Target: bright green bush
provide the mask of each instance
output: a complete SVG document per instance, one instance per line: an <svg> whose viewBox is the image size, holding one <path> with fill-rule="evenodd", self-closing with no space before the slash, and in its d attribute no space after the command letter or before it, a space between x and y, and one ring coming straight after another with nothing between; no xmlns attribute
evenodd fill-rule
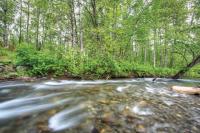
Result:
<svg viewBox="0 0 200 133"><path fill-rule="evenodd" d="M92 75L98 78L101 77L113 76L117 75L120 71L120 68L116 60L114 60L111 56L104 54L106 55L101 55L93 57L89 57L88 59L88 56L84 63L85 65L83 67L83 74L88 75Z"/></svg>
<svg viewBox="0 0 200 133"><path fill-rule="evenodd" d="M56 75L60 75L64 74L65 70L65 61L64 63L63 59L58 59L55 54L50 51L46 50L41 51L37 51L34 47L28 46L22 46L17 49L17 61L16 65L21 66L25 66L29 68L28 70L31 75L41 76L45 76L51 74Z"/></svg>

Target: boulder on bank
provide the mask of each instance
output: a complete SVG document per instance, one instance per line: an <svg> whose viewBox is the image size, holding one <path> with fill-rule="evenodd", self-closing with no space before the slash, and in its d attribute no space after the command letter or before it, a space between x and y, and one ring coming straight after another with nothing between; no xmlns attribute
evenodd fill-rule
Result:
<svg viewBox="0 0 200 133"><path fill-rule="evenodd" d="M191 87L177 86L172 86L172 90L177 91L175 92L181 93L194 95L198 94L196 95L200 95L200 88L195 87Z"/></svg>
<svg viewBox="0 0 200 133"><path fill-rule="evenodd" d="M0 73L4 72L4 67L1 67L0 65Z"/></svg>
<svg viewBox="0 0 200 133"><path fill-rule="evenodd" d="M14 67L13 63L12 65L10 61L5 61L7 62L3 61L5 62L1 61L0 62L0 73L7 72L15 72Z"/></svg>

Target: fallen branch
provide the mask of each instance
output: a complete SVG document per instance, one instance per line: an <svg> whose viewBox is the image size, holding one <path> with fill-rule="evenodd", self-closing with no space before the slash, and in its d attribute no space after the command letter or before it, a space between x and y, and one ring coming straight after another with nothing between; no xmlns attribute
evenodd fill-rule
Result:
<svg viewBox="0 0 200 133"><path fill-rule="evenodd" d="M181 77L190 69L197 64L200 63L200 55L199 55L191 61L187 66L182 69L176 74L171 78L176 79L177 79Z"/></svg>

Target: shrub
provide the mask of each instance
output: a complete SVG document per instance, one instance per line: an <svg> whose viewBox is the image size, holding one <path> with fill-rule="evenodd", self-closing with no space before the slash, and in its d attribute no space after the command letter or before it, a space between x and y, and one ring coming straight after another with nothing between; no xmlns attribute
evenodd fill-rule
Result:
<svg viewBox="0 0 200 133"><path fill-rule="evenodd" d="M100 55L93 57L89 57L85 62L84 68L83 69L83 73L87 75L93 75L93 76L98 78L101 77L113 76L118 75L119 71L120 73L120 68L116 60L114 60L111 56L104 54L106 55Z"/></svg>
<svg viewBox="0 0 200 133"><path fill-rule="evenodd" d="M39 76L45 76L51 74L56 75L60 75L64 74L65 68L65 64L63 60L56 57L56 54L49 51L48 50L38 51L33 47L31 46L22 46L17 49L17 65L25 66L29 68L29 74Z"/></svg>

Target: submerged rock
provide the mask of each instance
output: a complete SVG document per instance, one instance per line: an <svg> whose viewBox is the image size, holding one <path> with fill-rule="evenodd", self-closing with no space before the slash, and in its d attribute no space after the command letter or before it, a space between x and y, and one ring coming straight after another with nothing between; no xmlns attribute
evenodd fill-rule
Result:
<svg viewBox="0 0 200 133"><path fill-rule="evenodd" d="M0 69L0 73L4 71L4 70L1 66Z"/></svg>
<svg viewBox="0 0 200 133"><path fill-rule="evenodd" d="M113 132L111 128L108 126L104 127L104 128L100 130L100 133L109 133Z"/></svg>
<svg viewBox="0 0 200 133"><path fill-rule="evenodd" d="M148 106L148 103L145 101L141 101L137 104L139 105L137 106L144 107Z"/></svg>
<svg viewBox="0 0 200 133"><path fill-rule="evenodd" d="M101 119L102 122L108 124L115 123L116 119L114 117L112 113L107 113L103 114L103 115Z"/></svg>
<svg viewBox="0 0 200 133"><path fill-rule="evenodd" d="M143 133L147 132L145 126L141 124L140 124L136 126L136 131L139 133Z"/></svg>
<svg viewBox="0 0 200 133"><path fill-rule="evenodd" d="M193 95L198 94L199 96L200 92L200 88L191 87L177 86L172 86L172 90L173 90L179 93L189 94Z"/></svg>
<svg viewBox="0 0 200 133"><path fill-rule="evenodd" d="M123 109L122 114L123 116L127 117L128 116L132 116L131 108L128 106L127 106Z"/></svg>
<svg viewBox="0 0 200 133"><path fill-rule="evenodd" d="M97 101L99 102L97 103L104 104L110 104L110 101L106 99L101 99Z"/></svg>
<svg viewBox="0 0 200 133"><path fill-rule="evenodd" d="M25 66L18 66L17 65L16 70L20 72L21 71L26 71L28 68Z"/></svg>
<svg viewBox="0 0 200 133"><path fill-rule="evenodd" d="M50 133L50 129L49 129L47 124L45 123L47 122L41 121L37 123L37 129L39 133Z"/></svg>
<svg viewBox="0 0 200 133"><path fill-rule="evenodd" d="M94 127L91 132L92 133L100 133L98 129L95 127Z"/></svg>

